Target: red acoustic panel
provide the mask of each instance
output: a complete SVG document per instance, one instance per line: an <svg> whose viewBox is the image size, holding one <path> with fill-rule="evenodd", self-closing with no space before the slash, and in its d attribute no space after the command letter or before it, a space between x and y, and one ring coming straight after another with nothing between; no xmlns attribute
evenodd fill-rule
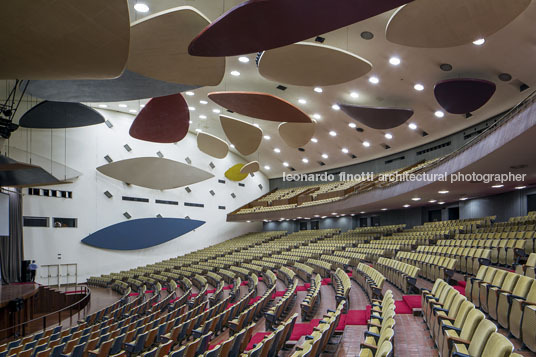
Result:
<svg viewBox="0 0 536 357"><path fill-rule="evenodd" d="M189 126L189 112L187 103L180 93L172 95L166 96L151 99L138 115L131 126L129 133L134 138L146 141L162 143L173 143L182 140L188 132Z"/></svg>
<svg viewBox="0 0 536 357"><path fill-rule="evenodd" d="M393 9L412 1L413 0L384 0L378 1L362 0L248 0L228 11L201 32L191 43L189 47L189 54L197 56L232 56L263 51L291 44L353 24Z"/></svg>
<svg viewBox="0 0 536 357"><path fill-rule="evenodd" d="M259 119L280 122L290 122L311 123L309 116L290 103L280 98L266 93L250 92L229 91L227 92L215 92L209 93L208 97L216 103L236 113Z"/></svg>
<svg viewBox="0 0 536 357"><path fill-rule="evenodd" d="M496 85L492 82L485 80L466 78L443 80L434 86L434 93L437 101L446 111L452 114L464 114L472 112L484 106L492 97L496 90Z"/></svg>

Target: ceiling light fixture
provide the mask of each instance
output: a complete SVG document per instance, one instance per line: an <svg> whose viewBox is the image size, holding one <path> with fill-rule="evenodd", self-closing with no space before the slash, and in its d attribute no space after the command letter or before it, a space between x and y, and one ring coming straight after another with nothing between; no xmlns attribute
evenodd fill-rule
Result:
<svg viewBox="0 0 536 357"><path fill-rule="evenodd" d="M204 100L200 100L200 104L204 105L208 104L208 102Z"/></svg>
<svg viewBox="0 0 536 357"><path fill-rule="evenodd" d="M387 208L382 208L381 211L387 211Z"/></svg>
<svg viewBox="0 0 536 357"><path fill-rule="evenodd" d="M188 109L190 111L194 111L197 109L195 107L191 106L189 106Z"/></svg>
<svg viewBox="0 0 536 357"><path fill-rule="evenodd" d="M501 188L505 186L502 184L496 184L498 185L493 185L492 188Z"/></svg>
<svg viewBox="0 0 536 357"><path fill-rule="evenodd" d="M408 204L403 205L404 208L408 208L411 206Z"/></svg>
<svg viewBox="0 0 536 357"><path fill-rule="evenodd" d="M322 118L320 114L316 113L314 115L313 113L313 118L319 120Z"/></svg>
<svg viewBox="0 0 536 357"><path fill-rule="evenodd" d="M427 202L431 203L435 203L438 201L436 200L432 199L434 200L430 200Z"/></svg>
<svg viewBox="0 0 536 357"><path fill-rule="evenodd" d="M188 91L184 93L188 96L194 96L194 92L190 91Z"/></svg>
<svg viewBox="0 0 536 357"><path fill-rule="evenodd" d="M386 133L385 136L386 139L391 140L393 137L393 135L389 133Z"/></svg>
<svg viewBox="0 0 536 357"><path fill-rule="evenodd" d="M478 39L474 41L473 42L474 45L480 46L484 44L485 43L485 39L483 38L479 38L481 39Z"/></svg>
<svg viewBox="0 0 536 357"><path fill-rule="evenodd" d="M234 70L229 73L233 76L240 76L240 72L235 70Z"/></svg>
<svg viewBox="0 0 536 357"><path fill-rule="evenodd" d="M438 118L443 118L445 114L444 113L443 111L438 110L436 111L435 111L434 115Z"/></svg>
<svg viewBox="0 0 536 357"><path fill-rule="evenodd" d="M129 112L135 114L133 113L137 113L137 110L133 109L130 109Z"/></svg>
<svg viewBox="0 0 536 357"><path fill-rule="evenodd" d="M322 153L322 157L323 159L327 159L330 157L328 155L324 153L323 155Z"/></svg>
<svg viewBox="0 0 536 357"><path fill-rule="evenodd" d="M359 93L355 92L351 92L350 95L352 98L357 98L359 97Z"/></svg>
<svg viewBox="0 0 536 357"><path fill-rule="evenodd" d="M272 138L268 135L264 135L264 139L266 140L270 140Z"/></svg>
<svg viewBox="0 0 536 357"><path fill-rule="evenodd" d="M416 130L417 129L417 125L415 123L411 123L407 126L412 130Z"/></svg>
<svg viewBox="0 0 536 357"><path fill-rule="evenodd" d="M243 63L248 63L250 61L248 57L242 56L238 58L238 60Z"/></svg>
<svg viewBox="0 0 536 357"><path fill-rule="evenodd" d="M414 89L418 91L422 91L424 90L424 86L422 84L418 83L414 85Z"/></svg>
<svg viewBox="0 0 536 357"><path fill-rule="evenodd" d="M147 13L149 10L149 6L144 3L137 3L134 5L134 9L138 12L143 13Z"/></svg>
<svg viewBox="0 0 536 357"><path fill-rule="evenodd" d="M306 104L307 102L305 99L301 98L297 100L299 101L298 102L301 104Z"/></svg>
<svg viewBox="0 0 536 357"><path fill-rule="evenodd" d="M282 151L278 148L274 148L273 150L275 153L279 153Z"/></svg>
<svg viewBox="0 0 536 357"><path fill-rule="evenodd" d="M363 146L368 147L370 147L371 144L367 141L364 141L363 144Z"/></svg>
<svg viewBox="0 0 536 357"><path fill-rule="evenodd" d="M517 190L521 190L526 188L528 186L518 186L514 188Z"/></svg>
<svg viewBox="0 0 536 357"><path fill-rule="evenodd" d="M348 124L349 127L354 129L358 126L354 123L352 122Z"/></svg>
<svg viewBox="0 0 536 357"><path fill-rule="evenodd" d="M312 139L311 137L311 141L314 143L317 143L318 141L318 139L313 137Z"/></svg>
<svg viewBox="0 0 536 357"><path fill-rule="evenodd" d="M121 108L125 108L128 106L125 104L119 104L118 106Z"/></svg>
<svg viewBox="0 0 536 357"><path fill-rule="evenodd" d="M264 167L265 170L270 170L270 166L266 165Z"/></svg>
<svg viewBox="0 0 536 357"><path fill-rule="evenodd" d="M464 201L468 199L467 197L464 197L460 198L460 201Z"/></svg>
<svg viewBox="0 0 536 357"><path fill-rule="evenodd" d="M197 132L201 132L202 130L198 128L194 130Z"/></svg>
<svg viewBox="0 0 536 357"><path fill-rule="evenodd" d="M345 155L346 154L350 151L346 148L342 148L341 152L342 151Z"/></svg>
<svg viewBox="0 0 536 357"><path fill-rule="evenodd" d="M331 108L336 111L340 110L340 106L337 104L333 104Z"/></svg>
<svg viewBox="0 0 536 357"><path fill-rule="evenodd" d="M440 194L447 194L450 192L447 190L442 190L437 192Z"/></svg>
<svg viewBox="0 0 536 357"><path fill-rule="evenodd" d="M324 90L320 87L315 87L314 90L316 93L322 93L323 91Z"/></svg>
<svg viewBox="0 0 536 357"><path fill-rule="evenodd" d="M400 58L396 57L392 57L389 59L389 63L394 66L398 66L401 62Z"/></svg>
<svg viewBox="0 0 536 357"><path fill-rule="evenodd" d="M206 115L199 115L199 118L204 120L207 119Z"/></svg>
<svg viewBox="0 0 536 357"><path fill-rule="evenodd" d="M416 197L412 198L412 201L419 201L422 199L419 197Z"/></svg>
<svg viewBox="0 0 536 357"><path fill-rule="evenodd" d="M255 123L253 125L258 128L260 128L259 124Z"/></svg>
<svg viewBox="0 0 536 357"><path fill-rule="evenodd" d="M442 201L437 203L440 205L442 205L446 203Z"/></svg>
<svg viewBox="0 0 536 357"><path fill-rule="evenodd" d="M213 109L212 112L216 114L219 114L221 111L218 109Z"/></svg>
<svg viewBox="0 0 536 357"><path fill-rule="evenodd" d="M105 104L99 104L98 107L102 108L106 108L109 106Z"/></svg>
<svg viewBox="0 0 536 357"><path fill-rule="evenodd" d="M373 84L378 84L379 82L379 78L374 76L373 76L369 78L369 82Z"/></svg>
<svg viewBox="0 0 536 357"><path fill-rule="evenodd" d="M287 162L283 162L283 166L285 167L289 167L289 163Z"/></svg>
<svg viewBox="0 0 536 357"><path fill-rule="evenodd" d="M329 135L333 137L337 136L337 133L336 132L332 130L332 131L329 132Z"/></svg>
<svg viewBox="0 0 536 357"><path fill-rule="evenodd" d="M234 149L235 147L235 145L233 144L228 145L230 146L230 148Z"/></svg>

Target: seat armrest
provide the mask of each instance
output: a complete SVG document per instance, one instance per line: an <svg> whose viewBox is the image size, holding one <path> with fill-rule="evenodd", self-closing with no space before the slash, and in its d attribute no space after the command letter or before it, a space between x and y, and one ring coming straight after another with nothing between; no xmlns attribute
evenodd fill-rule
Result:
<svg viewBox="0 0 536 357"><path fill-rule="evenodd" d="M367 348L373 350L374 354L375 353L378 347L376 346L364 343L361 343L360 345L360 349Z"/></svg>

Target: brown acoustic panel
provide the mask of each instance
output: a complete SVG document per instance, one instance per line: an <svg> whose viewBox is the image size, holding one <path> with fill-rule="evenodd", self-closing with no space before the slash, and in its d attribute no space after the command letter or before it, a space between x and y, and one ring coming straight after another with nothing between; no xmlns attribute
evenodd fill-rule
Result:
<svg viewBox="0 0 536 357"><path fill-rule="evenodd" d="M370 107L339 104L341 110L353 119L372 128L381 130L394 128L406 122L414 114L413 110L409 109L392 108Z"/></svg>
<svg viewBox="0 0 536 357"><path fill-rule="evenodd" d="M0 58L0 79L105 79L119 77L124 70L128 59L129 50L130 26L128 4L126 0L4 0L0 6L0 40L3 54Z"/></svg>
<svg viewBox="0 0 536 357"><path fill-rule="evenodd" d="M249 155L254 153L260 145L263 137L263 133L261 129L253 125L243 121L229 117L221 115L220 120L221 126L229 140L242 155Z"/></svg>
<svg viewBox="0 0 536 357"><path fill-rule="evenodd" d="M223 140L213 135L202 132L197 133L197 145L200 151L206 154L218 159L222 159L226 157L228 153L229 147L227 143Z"/></svg>
<svg viewBox="0 0 536 357"><path fill-rule="evenodd" d="M314 136L316 128L316 120L311 123L281 123L278 128L279 133L284 142L289 146L293 148L299 148L305 146L311 139Z"/></svg>
<svg viewBox="0 0 536 357"><path fill-rule="evenodd" d="M240 169L240 173L244 174L248 174L253 173L259 171L260 167L260 166L258 161L252 161L245 165Z"/></svg>
<svg viewBox="0 0 536 357"><path fill-rule="evenodd" d="M467 44L478 39L490 36L510 23L528 7L532 0L417 0L404 6L394 13L389 21L386 31L386 36L388 40L394 43L408 46L426 48L447 48Z"/></svg>
<svg viewBox="0 0 536 357"><path fill-rule="evenodd" d="M195 8L188 6L184 6L163 11L144 18L132 24L130 51L127 69L145 76L163 81L188 85L211 86L219 84L224 76L225 68L225 58L211 58L191 56L188 52L189 43L204 27L210 24L209 20Z"/></svg>
<svg viewBox="0 0 536 357"><path fill-rule="evenodd" d="M411 0L315 0L248 0L238 5L224 14L203 30L191 43L189 49L190 54L198 56L232 56L263 51L291 44L353 24L393 9L407 3Z"/></svg>
<svg viewBox="0 0 536 357"><path fill-rule="evenodd" d="M472 112L484 106L491 98L496 91L496 87L495 83L485 80L469 78L457 78L442 81L436 84L434 88L434 94L439 104L448 112L454 114L464 114Z"/></svg>
<svg viewBox="0 0 536 357"><path fill-rule="evenodd" d="M325 86L341 84L354 80L368 73L372 68L372 64L366 60L352 53L334 47L308 42L303 42L265 51L261 56L258 63L259 73L265 78L280 83L301 86Z"/></svg>
<svg viewBox="0 0 536 357"><path fill-rule="evenodd" d="M189 126L189 112L187 103L181 94L175 94L173 95L151 99L140 112L132 124L129 133L134 138L146 141L161 143L173 143L182 140L188 132Z"/></svg>
<svg viewBox="0 0 536 357"><path fill-rule="evenodd" d="M290 103L280 98L270 94L265 93L253 92L228 91L226 92L213 92L208 94L208 97L216 103L231 111L247 116L264 120L280 122L295 122L310 123L311 121L308 115Z"/></svg>

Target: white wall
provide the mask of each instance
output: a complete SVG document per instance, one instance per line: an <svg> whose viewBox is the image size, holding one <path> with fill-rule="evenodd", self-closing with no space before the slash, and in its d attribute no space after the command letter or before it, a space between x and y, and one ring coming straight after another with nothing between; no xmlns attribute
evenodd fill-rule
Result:
<svg viewBox="0 0 536 357"><path fill-rule="evenodd" d="M78 218L78 228L53 228L42 228L24 227L24 259L35 259L39 265L65 263L78 263L78 281L84 281L87 277L131 268L156 262L209 246L247 232L263 230L259 223L226 223L226 214L267 192L269 184L267 178L260 172L243 180L245 187L239 187L238 183L226 179L223 174L229 167L244 160L231 152L225 159L218 160L202 153L197 149L196 136L190 133L178 144L155 144L133 139L127 134L134 117L126 114L103 110L102 114L115 125L110 129L104 124L83 128L52 130L20 129L12 135L9 145L57 161L84 174L71 184L47 187L53 189L73 191L73 199L29 196L24 188L23 211L25 216ZM107 163L103 157L109 154L114 161L141 156L156 156L156 151L162 151L164 157L182 162L188 157L192 160L192 165L215 174L215 178L190 186L193 192L187 193L184 188L162 191L130 186L98 173L95 168ZM127 219L122 215L127 210L134 218L155 217L158 213L165 217L183 218L187 216L207 222L199 229L155 247L136 251L111 251L90 247L80 242L83 238L100 229ZM149 203L122 201L122 195L151 199ZM179 201L179 206L156 204L155 199ZM205 208L185 207L184 201L205 204ZM47 283L45 270L40 268L39 279L40 283ZM109 199L103 194L107 189L115 196ZM128 152L123 148L124 143L132 147L132 151ZM13 157L28 162L29 157ZM211 161L216 165L215 170L208 167ZM216 194L213 198L208 191L212 189ZM226 210L218 210L219 205L226 206ZM218 183L218 179L225 179L225 184ZM237 197L233 199L230 193L235 193ZM263 184L262 191L257 184ZM58 252L62 258L58 260Z"/></svg>

